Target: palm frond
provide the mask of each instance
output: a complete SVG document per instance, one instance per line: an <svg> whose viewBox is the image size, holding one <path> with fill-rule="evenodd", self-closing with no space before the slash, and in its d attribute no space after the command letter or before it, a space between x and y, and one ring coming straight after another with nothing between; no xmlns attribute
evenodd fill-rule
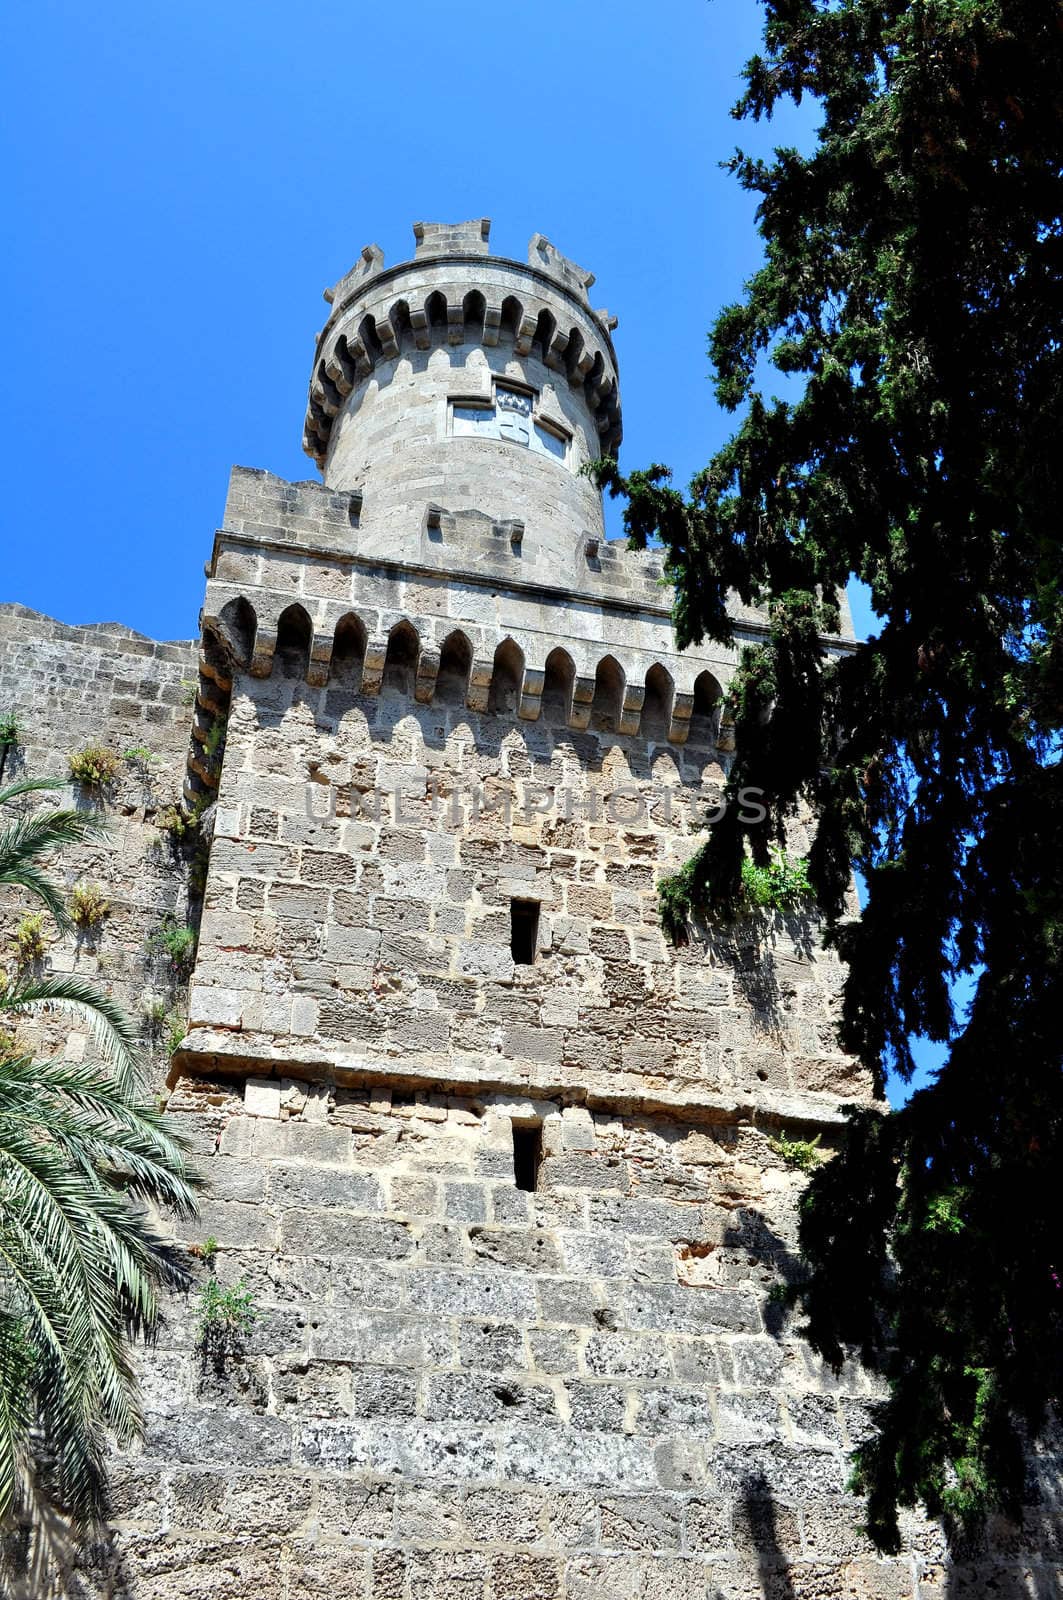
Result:
<svg viewBox="0 0 1063 1600"><path fill-rule="evenodd" d="M33 1348L25 1330L23 1320L14 1310L0 1308L0 1526L5 1524L13 1508L13 1499L18 1487L26 1479L27 1457L26 1443L33 1420L32 1381L35 1359Z"/></svg>
<svg viewBox="0 0 1063 1600"><path fill-rule="evenodd" d="M67 932L72 924L59 889L41 869L41 863L65 845L81 843L105 834L108 830L106 819L99 813L66 808L41 809L17 817L0 832L0 883L20 887L43 903L62 929ZM23 778L0 789L0 808L28 795L52 792L66 788L63 780L50 778Z"/></svg>
<svg viewBox="0 0 1063 1600"><path fill-rule="evenodd" d="M135 1026L119 1004L89 981L74 974L52 974L35 980L19 980L8 986L0 986L0 1012L15 1014L28 1011L56 1009L70 1012L88 1024L95 1044L111 1068L118 1086L127 1091L134 1091L140 1080L139 1040Z"/></svg>
<svg viewBox="0 0 1063 1600"><path fill-rule="evenodd" d="M7 804L26 794L62 790L67 786L66 780L57 777L27 776L12 781L12 782L0 789L0 805Z"/></svg>
<svg viewBox="0 0 1063 1600"><path fill-rule="evenodd" d="M141 1430L142 1418L129 1345L130 1337L152 1335L158 1319L158 1288L187 1281L182 1257L144 1207L163 1206L187 1217L196 1209L182 1142L149 1100L140 1076L136 1029L119 1005L83 977L53 974L0 985L0 1013L64 1010L88 1023L102 1061L85 1063L19 1057L0 1062L0 1520L19 1508L56 1506L83 1530L99 1519L103 1505L104 1430L129 1443ZM44 809L17 818L0 832L0 882L23 888L44 904L64 929L70 921L59 890L46 873L47 858L59 847L98 836L105 829L97 813ZM0 790L0 807L27 795L65 787L61 780L24 779Z"/></svg>
<svg viewBox="0 0 1063 1600"><path fill-rule="evenodd" d="M177 1247L161 1233L134 1196L190 1214L195 1209L182 1147L161 1113L101 1066L57 1060L38 1062L21 1057L0 1064L0 1311L17 1318L21 1337L32 1354L30 1400L19 1399L13 1354L2 1345L6 1329L0 1324L0 1385L8 1382L8 1394L0 1400L0 1510L25 1502L25 1463L29 1449L28 1415L46 1445L32 1452L36 1477L83 1527L98 1516L102 1502L103 1428L127 1444L140 1433L142 1419L129 1346L130 1336L151 1336L157 1323L159 1285L186 1281Z"/></svg>

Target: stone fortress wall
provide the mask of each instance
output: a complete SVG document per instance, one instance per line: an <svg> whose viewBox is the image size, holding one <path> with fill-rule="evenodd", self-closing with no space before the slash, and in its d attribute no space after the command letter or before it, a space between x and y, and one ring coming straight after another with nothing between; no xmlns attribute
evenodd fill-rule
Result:
<svg viewBox="0 0 1063 1600"><path fill-rule="evenodd" d="M726 653L675 655L659 588L648 598L604 596L572 618L571 596L539 586L504 588L449 529L440 549L451 570L389 570L314 546L312 561L276 552L269 524L277 487L267 480L257 525L252 516L254 479L236 480L241 542L220 531L203 624L231 634L253 670L239 676L232 704L191 1012L190 1047L214 1063L276 1059L312 1067L382 1070L472 1083L533 1082L671 1104L772 1088L829 1097L793 1113L814 1120L834 1112L838 1092L867 1094L833 1044L833 1009L841 974L836 960L799 949L800 930L781 930L773 962L736 993L729 974L704 977L706 951L695 942L676 958L657 927L656 880L682 863L706 804L721 792L729 740L715 704L733 666ZM539 906L538 962L524 972L509 954L510 899ZM501 1036L461 1020L469 981L514 1020ZM379 967L395 975L394 991L365 1003L365 973ZM770 1014L757 1026L749 1001L760 985Z"/></svg>
<svg viewBox="0 0 1063 1600"><path fill-rule="evenodd" d="M184 989L153 940L167 919L186 926L190 916L187 862L156 825L160 816L180 799L186 780L193 703L197 693L199 648L197 641L155 642L119 624L67 627L17 604L0 603L0 712L15 714L19 741L4 757L3 786L26 776L69 780L69 756L93 744L103 744L118 758L118 774L106 797L107 833L98 840L65 851L58 866L66 889L80 882L101 885L111 906L101 928L61 937L46 921L46 969L90 978L111 990L141 1026L143 1050L156 1058L156 1073L165 1076L163 1036L186 1012ZM87 1048L84 1034L63 1016L22 1021L18 1039L29 1049L60 1049L79 1059ZM0 968L15 976L10 936L31 905L0 888ZM89 808L95 798L74 784L47 802Z"/></svg>
<svg viewBox="0 0 1063 1600"><path fill-rule="evenodd" d="M219 1356L201 1348L197 1293L172 1302L158 1346L142 1356L148 1427L142 1448L115 1462L114 1537L71 1572L68 1593L88 1600L329 1596L362 1600L827 1600L1057 1593L1049 1510L950 1566L939 1531L910 1517L903 1554L881 1559L860 1533L861 1503L847 1492L847 1454L866 1429L875 1384L855 1363L835 1377L817 1362L771 1291L793 1273L799 1175L783 1160L774 1135L835 1137L843 1105L872 1091L833 1038L843 971L800 918L695 927L677 949L658 927L656 886L693 848L696 821L721 788L733 741L717 705L736 663L726 650L675 652L657 562L601 543L593 517L540 514L519 442L448 435L448 365L539 383L531 316L545 357L576 327L611 357L609 318L562 318L588 278L536 235L532 278L543 304L503 315L501 285L520 265L486 262L484 225L419 232L437 254L383 274L373 246L335 291L311 386L311 416L339 327L349 331L323 415L357 433L371 374L421 353L433 438L405 449L406 499L379 435L357 480L329 481L331 436L311 425L307 444L327 465L324 487L236 469L210 564L197 678L188 646L162 646L149 671L197 700L165 723L165 780L194 803L217 799L186 1033L169 1064L168 1097L208 1182L188 1244L218 1248L197 1273L252 1292L255 1324ZM60 752L85 725L123 746L127 647L96 663L93 630L62 630L17 610L9 616L23 660L53 628L68 662L98 674L84 722L67 723L73 696L21 702ZM575 383L588 457L620 428L603 358L590 396ZM464 454L470 441L512 476L485 507ZM543 452L533 472L551 474L562 505L571 463ZM143 851L131 845L113 872L142 874ZM736 607L740 639L757 637L763 620ZM405 296L410 322L379 310ZM801 851L810 819L797 819L791 845ZM151 826L134 808L119 830Z"/></svg>

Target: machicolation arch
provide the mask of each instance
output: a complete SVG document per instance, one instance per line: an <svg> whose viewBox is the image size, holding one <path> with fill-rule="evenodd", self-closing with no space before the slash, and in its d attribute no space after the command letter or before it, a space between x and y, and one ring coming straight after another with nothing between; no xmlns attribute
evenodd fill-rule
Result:
<svg viewBox="0 0 1063 1600"><path fill-rule="evenodd" d="M488 657L478 658L475 644L464 628L451 628L436 640L422 636L409 618L399 617L382 637L375 638L364 620L352 610L339 616L330 631L314 623L300 602L288 603L272 624L241 595L226 601L216 619L204 618L204 631L216 642L219 658L258 677L297 679L369 697L385 692L431 703L549 723L614 736L634 736L675 745L691 741L711 748L719 739L723 688L714 674L704 669L683 686L660 660L628 669L611 650L594 659L592 643L585 642L583 671L567 647L555 644L536 662L532 641L506 636Z"/></svg>

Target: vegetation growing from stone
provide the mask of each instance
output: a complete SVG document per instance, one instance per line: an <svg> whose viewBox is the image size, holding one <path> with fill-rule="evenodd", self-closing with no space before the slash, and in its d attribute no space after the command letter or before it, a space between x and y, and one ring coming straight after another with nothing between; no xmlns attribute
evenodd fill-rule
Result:
<svg viewBox="0 0 1063 1600"><path fill-rule="evenodd" d="M743 897L752 906L759 909L783 910L798 905L811 897L811 889L807 872L807 861L803 858L791 863L782 852L775 852L767 863L761 864L747 857L741 864L741 889Z"/></svg>
<svg viewBox="0 0 1063 1600"><path fill-rule="evenodd" d="M172 1247L150 1222L144 1201L190 1215L194 1207L181 1148L150 1101L140 1080L133 1025L116 1004L78 976L49 975L39 980L0 981L0 1012L15 1019L31 1011L66 1011L90 1027L99 1062L33 1059L17 1049L0 1051L0 1443L0 1522L48 1502L81 1528L97 1522L102 1512L104 1429L129 1444L138 1434L140 1414L128 1342L155 1329L159 1285L185 1281ZM66 930L71 917L45 867L57 848L100 835L99 818L74 811L47 809L15 816L0 832L0 881L36 897ZM0 791L0 812L31 796L63 787L57 780L24 780Z"/></svg>
<svg viewBox="0 0 1063 1600"><path fill-rule="evenodd" d="M211 764L219 767L223 755L226 735L226 719L219 717L212 724L204 741L204 753Z"/></svg>
<svg viewBox="0 0 1063 1600"><path fill-rule="evenodd" d="M156 818L156 826L175 844L180 844L195 834L198 826L198 818L195 813L184 810L180 805L172 804L162 808Z"/></svg>
<svg viewBox="0 0 1063 1600"><path fill-rule="evenodd" d="M71 753L68 759L69 772L72 780L86 788L96 790L105 789L114 782L119 770L119 759L110 749L97 744L89 744L79 751Z"/></svg>
<svg viewBox="0 0 1063 1600"><path fill-rule="evenodd" d="M882 1547L897 1545L897 1507L917 1501L966 1518L994 1503L1014 1510L1022 1483L1021 1430L1036 1435L1063 1389L1063 1303L1058 1280L1058 1174L1063 1153L1063 784L1063 545L1059 538L1063 323L1060 151L1063 55L1058 8L1041 0L906 5L894 0L768 4L763 53L749 62L737 116L768 118L783 98L814 97L822 116L808 156L787 148L764 160L736 154L731 169L758 201L765 259L740 300L718 316L710 343L719 402L741 415L734 434L682 495L658 465L622 478L612 462L599 475L626 498L626 527L636 546L659 536L675 583L678 643L734 640L727 595L769 609L769 637L744 652L732 695L737 739L729 793L759 787L768 812L758 824L733 805L666 901L670 915L738 903L747 851L763 862L800 800L821 816L807 875L848 963L841 1042L873 1070L913 1074L913 1035L949 1043L946 1065L899 1113L852 1112L846 1148L811 1179L800 1230L809 1276L801 1294L815 1345L834 1365L855 1345L889 1380L876 1432L857 1452L857 1478L870 1494L870 1528ZM839 627L835 593L854 574L868 586L882 626L855 652L826 652L820 636ZM867 911L858 926L844 916L854 865L867 882ZM956 1016L949 989L961 973L977 984L967 1015ZM783 377L785 399L760 388L766 361Z"/></svg>
<svg viewBox="0 0 1063 1600"><path fill-rule="evenodd" d="M778 1136L769 1139L769 1145L787 1165L804 1172L813 1171L820 1163L823 1158L820 1150L821 1134L811 1140L791 1139L782 1130Z"/></svg>
<svg viewBox="0 0 1063 1600"><path fill-rule="evenodd" d="M110 912L110 903L99 884L85 881L74 884L70 897L70 913L75 926L83 930L88 930L98 927Z"/></svg>
<svg viewBox="0 0 1063 1600"><path fill-rule="evenodd" d="M187 1031L187 1018L177 1011L170 1011L166 1019L165 1044L168 1055L172 1057L178 1049Z"/></svg>
<svg viewBox="0 0 1063 1600"><path fill-rule="evenodd" d="M219 1361L236 1352L250 1330L257 1316L252 1293L242 1277L229 1287L222 1287L212 1275L204 1285L200 1294L197 1323L199 1348L204 1355ZM212 1264L213 1254L208 1261L208 1265Z"/></svg>
<svg viewBox="0 0 1063 1600"><path fill-rule="evenodd" d="M758 911L788 911L808 903L814 898L804 857L791 862L782 851L771 851L766 862L760 863L747 856L742 861L737 895L722 909L731 917ZM673 875L663 881L660 892L661 919L664 932L675 943L685 942L687 924L693 905L694 881L700 869L696 855Z"/></svg>
<svg viewBox="0 0 1063 1600"><path fill-rule="evenodd" d="M171 916L167 916L159 927L150 937L149 943L151 948L160 952L164 955L174 976L183 981L190 976L195 957L196 933L192 927L179 923Z"/></svg>
<svg viewBox="0 0 1063 1600"><path fill-rule="evenodd" d="M16 968L20 971L35 964L43 958L47 947L44 916L40 913L28 913L20 919L11 935L12 954Z"/></svg>
<svg viewBox="0 0 1063 1600"><path fill-rule="evenodd" d="M157 998L148 1002L143 1009L144 1035L153 1042L162 1043L168 1055L172 1056L180 1044L187 1030L187 1018L165 998Z"/></svg>
<svg viewBox="0 0 1063 1600"><path fill-rule="evenodd" d="M5 750L17 746L19 739L19 732L16 714L10 711L0 713L0 750Z"/></svg>

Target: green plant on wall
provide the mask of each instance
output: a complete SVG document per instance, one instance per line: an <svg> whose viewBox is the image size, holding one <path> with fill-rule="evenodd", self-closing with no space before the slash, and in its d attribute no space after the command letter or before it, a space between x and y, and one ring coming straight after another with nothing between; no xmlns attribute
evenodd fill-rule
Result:
<svg viewBox="0 0 1063 1600"><path fill-rule="evenodd" d="M742 897L749 908L781 911L795 907L810 900L812 892L808 877L807 859L803 858L791 861L782 852L773 852L767 864L757 864L748 856L743 860L741 870Z"/></svg>
<svg viewBox="0 0 1063 1600"><path fill-rule="evenodd" d="M0 777L2 779L9 752L18 746L20 739L20 732L16 715L13 711L0 712Z"/></svg>
<svg viewBox="0 0 1063 1600"><path fill-rule="evenodd" d="M71 892L70 901L70 913L75 926L84 931L99 927L110 911L110 903L99 884L86 881L82 881L75 884Z"/></svg>
<svg viewBox="0 0 1063 1600"><path fill-rule="evenodd" d="M139 770L143 776L147 777L149 767L158 759L148 746L135 746L125 750L122 754L122 759L128 764Z"/></svg>
<svg viewBox="0 0 1063 1600"><path fill-rule="evenodd" d="M119 759L109 748L98 744L90 744L77 751L71 753L68 758L69 773L72 780L87 789L99 791L105 789L113 783L119 771Z"/></svg>
<svg viewBox="0 0 1063 1600"><path fill-rule="evenodd" d="M819 1149L821 1135L817 1134L813 1140L791 1139L781 1130L778 1135L769 1139L770 1148L789 1166L797 1170L808 1172L814 1170L825 1157Z"/></svg>
<svg viewBox="0 0 1063 1600"><path fill-rule="evenodd" d="M162 1043L168 1056L172 1056L179 1046L187 1030L187 1021L185 1016L162 997L146 1001L142 1010L144 1036L154 1043Z"/></svg>
<svg viewBox="0 0 1063 1600"><path fill-rule="evenodd" d="M207 733L204 743L204 751L209 763L214 767L220 766L220 760L224 750L227 729L226 718L218 717L213 723Z"/></svg>
<svg viewBox="0 0 1063 1600"><path fill-rule="evenodd" d="M230 1286L222 1287L212 1275L204 1285L200 1293L197 1322L197 1345L204 1357L210 1357L218 1365L228 1356L239 1352L257 1317L253 1296L243 1277ZM209 1241L215 1246L208 1265L212 1264L217 1247L216 1241Z"/></svg>
<svg viewBox="0 0 1063 1600"><path fill-rule="evenodd" d="M159 927L148 938L148 948L164 955L174 976L182 981L191 975L194 960L196 942L196 932L192 927L179 923L171 916L167 916Z"/></svg>
<svg viewBox="0 0 1063 1600"><path fill-rule="evenodd" d="M21 971L33 965L43 958L47 947L44 929L44 913L29 913L22 917L11 935L12 949L16 968Z"/></svg>
<svg viewBox="0 0 1063 1600"><path fill-rule="evenodd" d="M170 1011L166 1016L165 1043L168 1056L172 1057L179 1048L187 1029L187 1019L177 1011Z"/></svg>
<svg viewBox="0 0 1063 1600"><path fill-rule="evenodd" d="M197 831L198 819L194 812L187 811L178 804L169 804L161 809L156 816L156 826L167 838L172 845L181 845Z"/></svg>
<svg viewBox="0 0 1063 1600"><path fill-rule="evenodd" d="M813 902L806 858L789 859L780 851L772 851L767 863L759 864L748 856L742 861L738 893L732 901L720 904L717 910L723 921L756 912L796 910ZM661 880L659 895L662 927L666 935L676 943L686 942L688 919L696 905L695 883L699 867L699 858L693 857L674 874Z"/></svg>
<svg viewBox="0 0 1063 1600"><path fill-rule="evenodd" d="M143 1025L145 1034L152 1040L161 1037L164 1025L169 1008L167 1001L161 997L145 1001L142 1008Z"/></svg>

